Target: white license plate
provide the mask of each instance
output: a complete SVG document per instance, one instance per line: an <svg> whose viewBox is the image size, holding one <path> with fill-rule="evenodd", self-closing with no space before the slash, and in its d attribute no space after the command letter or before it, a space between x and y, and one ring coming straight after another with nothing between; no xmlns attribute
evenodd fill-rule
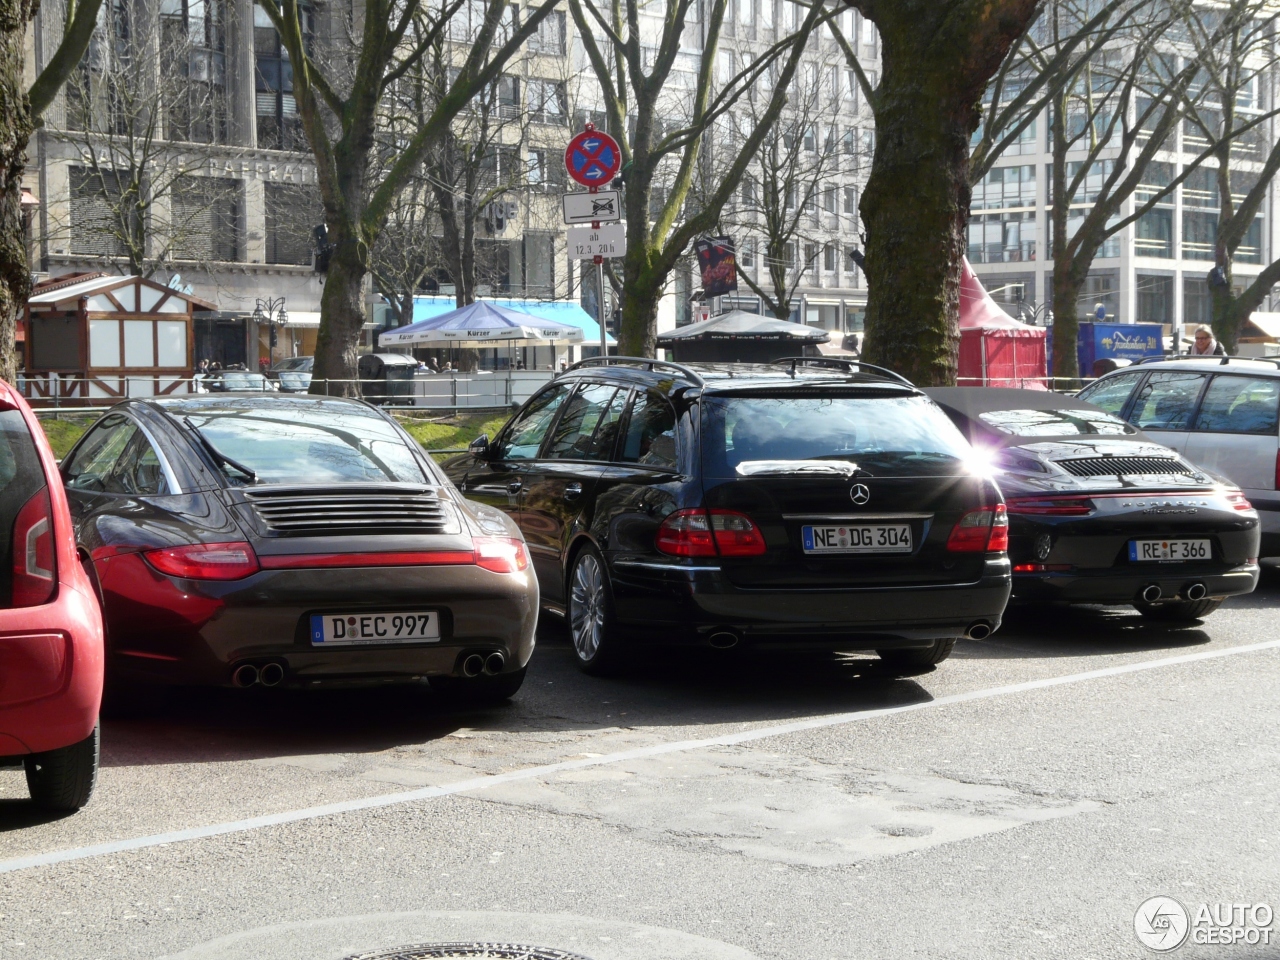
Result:
<svg viewBox="0 0 1280 960"><path fill-rule="evenodd" d="M438 611L409 612L312 615L311 620L311 638L313 645L331 646L426 641L434 641L440 638Z"/></svg>
<svg viewBox="0 0 1280 960"><path fill-rule="evenodd" d="M822 525L802 526L803 551L808 554L848 553L910 553L912 549L911 525L907 523L890 523L884 524Z"/></svg>
<svg viewBox="0 0 1280 960"><path fill-rule="evenodd" d="M1129 543L1129 559L1136 562L1209 560L1212 556L1210 539L1181 539L1179 540L1134 540Z"/></svg>

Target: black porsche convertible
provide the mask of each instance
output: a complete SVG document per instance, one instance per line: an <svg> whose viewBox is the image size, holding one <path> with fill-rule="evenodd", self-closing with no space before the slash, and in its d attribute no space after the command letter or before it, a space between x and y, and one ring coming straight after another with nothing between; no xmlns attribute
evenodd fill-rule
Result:
<svg viewBox="0 0 1280 960"><path fill-rule="evenodd" d="M1210 614L1228 596L1251 593L1258 581L1259 517L1240 489L1183 459L1178 453L1151 440L1137 428L1083 400L1044 391L994 388L934 388L926 391L990 461L1008 505L1014 600L1132 604L1145 616L1166 620L1191 620Z"/></svg>

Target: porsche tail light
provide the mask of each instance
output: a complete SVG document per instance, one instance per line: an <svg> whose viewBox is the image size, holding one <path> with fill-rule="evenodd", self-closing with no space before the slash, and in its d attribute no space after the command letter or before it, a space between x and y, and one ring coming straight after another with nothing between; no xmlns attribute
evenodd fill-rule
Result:
<svg viewBox="0 0 1280 960"><path fill-rule="evenodd" d="M12 607L35 606L49 602L53 595L56 583L56 562L53 536L51 507L47 488L42 488L23 505L15 519L11 549L13 558L12 595Z"/></svg>
<svg viewBox="0 0 1280 960"><path fill-rule="evenodd" d="M525 542L517 538L493 537L476 537L474 541L476 562L478 566L496 573L511 574L527 569L530 562Z"/></svg>
<svg viewBox="0 0 1280 960"><path fill-rule="evenodd" d="M1227 501L1231 504L1234 509L1238 511L1252 511L1254 507L1241 490L1230 491L1226 495Z"/></svg>
<svg viewBox="0 0 1280 960"><path fill-rule="evenodd" d="M763 555L767 548L760 530L747 515L736 511L717 509L710 510L686 509L674 513L667 517L657 531L655 545L660 552L675 556L694 557L742 557Z"/></svg>
<svg viewBox="0 0 1280 960"><path fill-rule="evenodd" d="M946 549L952 552L1005 552L1008 547L1008 521L1007 508L1003 503L972 510L963 515L953 528L947 542Z"/></svg>
<svg viewBox="0 0 1280 960"><path fill-rule="evenodd" d="M1007 505L1008 514L1018 515L1065 516L1085 516L1091 514L1095 508L1093 501L1087 496L1046 496L1009 499Z"/></svg>
<svg viewBox="0 0 1280 960"><path fill-rule="evenodd" d="M242 579L258 571L260 567L256 554L248 542L204 543L145 551L144 556L150 565L162 574L185 579L230 581Z"/></svg>

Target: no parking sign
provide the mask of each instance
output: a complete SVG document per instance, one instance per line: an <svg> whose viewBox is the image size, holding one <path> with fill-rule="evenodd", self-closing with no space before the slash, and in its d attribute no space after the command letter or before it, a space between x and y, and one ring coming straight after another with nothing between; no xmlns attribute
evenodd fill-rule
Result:
<svg viewBox="0 0 1280 960"><path fill-rule="evenodd" d="M618 143L608 134L596 130L592 124L587 124L586 129L572 138L565 150L565 165L569 176L578 183L589 188L598 188L609 183L621 167L621 153Z"/></svg>

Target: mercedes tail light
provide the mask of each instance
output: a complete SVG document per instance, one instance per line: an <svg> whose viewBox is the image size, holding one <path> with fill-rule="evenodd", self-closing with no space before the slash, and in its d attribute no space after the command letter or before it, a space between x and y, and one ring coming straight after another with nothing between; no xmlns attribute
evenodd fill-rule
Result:
<svg viewBox="0 0 1280 960"><path fill-rule="evenodd" d="M476 537L474 541L476 561L478 566L496 573L510 574L525 570L529 567L530 560L525 543L517 538L493 537Z"/></svg>
<svg viewBox="0 0 1280 960"><path fill-rule="evenodd" d="M41 488L19 511L15 520L11 545L13 560L12 593L12 607L34 606L50 602L56 585L56 561L53 536L51 506L47 488Z"/></svg>
<svg viewBox="0 0 1280 960"><path fill-rule="evenodd" d="M655 545L660 552L675 556L694 557L742 557L763 555L767 548L760 530L748 516L740 512L720 509L707 510L688 509L675 512L667 517L657 531Z"/></svg>
<svg viewBox="0 0 1280 960"><path fill-rule="evenodd" d="M1043 496L1039 497L1013 498L1007 501L1008 514L1023 515L1056 516L1085 516L1091 514L1095 508L1093 501L1087 496Z"/></svg>
<svg viewBox="0 0 1280 960"><path fill-rule="evenodd" d="M257 572L260 568L256 554L248 542L205 543L151 550L143 554L148 563L159 572L169 576L187 579L228 581L242 579Z"/></svg>
<svg viewBox="0 0 1280 960"><path fill-rule="evenodd" d="M965 513L953 528L947 542L946 549L952 552L1005 552L1008 547L1008 513L1004 503L991 506L985 506Z"/></svg>

